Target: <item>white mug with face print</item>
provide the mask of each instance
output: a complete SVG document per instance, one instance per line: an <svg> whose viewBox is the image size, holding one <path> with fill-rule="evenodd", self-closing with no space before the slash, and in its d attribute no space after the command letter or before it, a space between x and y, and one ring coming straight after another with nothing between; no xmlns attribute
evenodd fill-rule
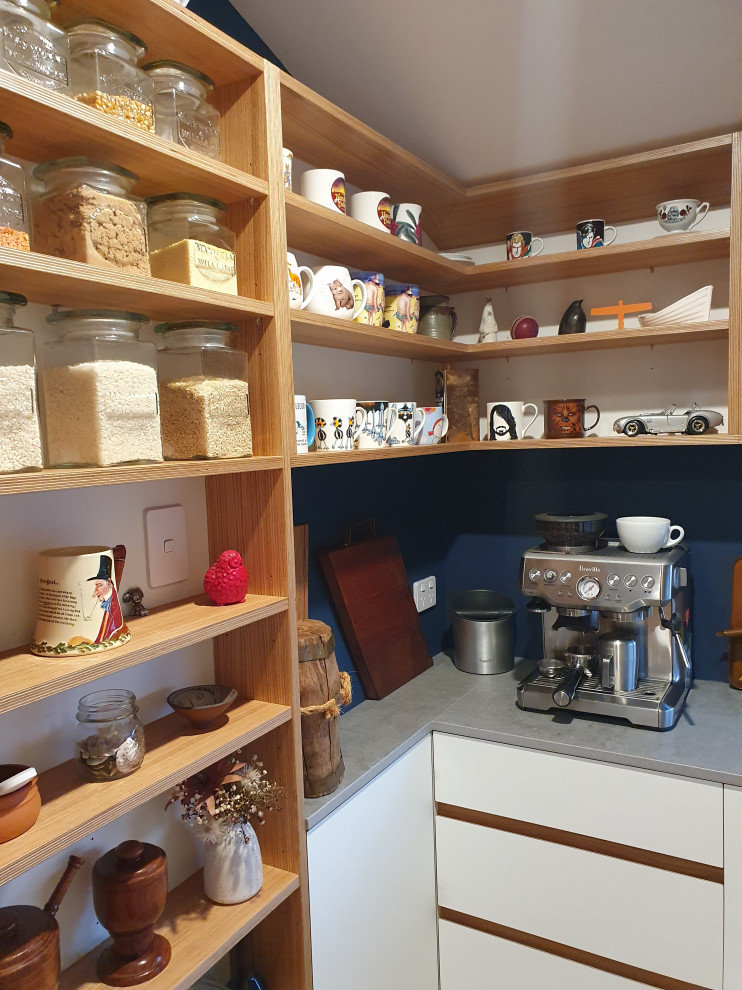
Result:
<svg viewBox="0 0 742 990"><path fill-rule="evenodd" d="M314 280L314 288L310 293L306 303L306 311L320 315L334 317L340 319L354 319L364 310L367 300L367 291L365 283L358 279L352 279L347 268L333 265L322 265L313 268ZM354 294L354 287L359 288L359 299Z"/></svg>
<svg viewBox="0 0 742 990"><path fill-rule="evenodd" d="M396 409L392 408L390 402L379 400L362 400L357 404L365 413L365 421L355 445L359 449L378 449L384 446L387 442L390 432L395 426L398 416Z"/></svg>
<svg viewBox="0 0 742 990"><path fill-rule="evenodd" d="M357 406L355 399L317 399L307 403L307 411L314 415L315 435L314 448L316 452L348 451L353 449L356 440L365 423L365 411Z"/></svg>
<svg viewBox="0 0 742 990"><path fill-rule="evenodd" d="M448 431L449 423L447 418L443 413L442 406L426 407L417 407L424 412L423 428L416 441L418 445L431 445L439 443Z"/></svg>
<svg viewBox="0 0 742 990"><path fill-rule="evenodd" d="M413 401L400 401L390 403L391 407L397 411L397 421L389 432L386 444L390 446L401 445L412 445L416 443L423 430L425 415L422 407L417 407Z"/></svg>
<svg viewBox="0 0 742 990"><path fill-rule="evenodd" d="M518 439L523 439L527 432L535 421L538 415L538 409L535 403L514 401L502 401L487 403L487 430L484 439L496 441L504 441ZM524 426L524 419L528 409L534 410L532 418Z"/></svg>

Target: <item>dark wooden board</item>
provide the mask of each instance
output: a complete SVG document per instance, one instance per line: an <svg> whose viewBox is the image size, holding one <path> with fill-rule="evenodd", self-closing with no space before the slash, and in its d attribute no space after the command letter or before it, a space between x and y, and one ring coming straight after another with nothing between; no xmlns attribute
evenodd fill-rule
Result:
<svg viewBox="0 0 742 990"><path fill-rule="evenodd" d="M351 654L367 697L376 700L383 698L431 666L432 661L423 635L405 567L394 535L366 540L354 545L321 552L319 558Z"/></svg>

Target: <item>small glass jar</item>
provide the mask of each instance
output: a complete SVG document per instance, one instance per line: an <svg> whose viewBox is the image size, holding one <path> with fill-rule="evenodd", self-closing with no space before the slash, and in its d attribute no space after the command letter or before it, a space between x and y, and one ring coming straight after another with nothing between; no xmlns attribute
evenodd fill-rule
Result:
<svg viewBox="0 0 742 990"><path fill-rule="evenodd" d="M213 89L214 83L209 77L195 69L172 60L158 60L142 67L152 81L154 94L155 129L157 134L166 139L214 159L220 159L220 116L218 110L206 101L207 94Z"/></svg>
<svg viewBox="0 0 742 990"><path fill-rule="evenodd" d="M30 251L25 175L24 171L20 163L4 155L4 144L6 139L11 139L14 133L9 125L0 120L0 247L10 247Z"/></svg>
<svg viewBox="0 0 742 990"><path fill-rule="evenodd" d="M187 322L161 323L154 330L163 335L164 348L158 352L158 373L164 457L170 459L226 458L251 456L252 452L252 436L249 403L246 353L232 347L230 338L238 328L234 323Z"/></svg>
<svg viewBox="0 0 742 990"><path fill-rule="evenodd" d="M34 249L40 252L105 268L114 268L124 272L146 276L150 275L144 204L130 194L131 187L139 180L135 174L114 164L81 157L60 159L37 166L33 175L42 185L42 191L34 201L33 218Z"/></svg>
<svg viewBox="0 0 742 990"><path fill-rule="evenodd" d="M153 197L147 200L151 272L153 276L197 287L238 295L234 234L221 222L227 206L217 200L190 193L175 193Z"/></svg>
<svg viewBox="0 0 742 990"><path fill-rule="evenodd" d="M58 5L58 0L0 0L0 68L22 78L58 91L66 91L68 87L68 46L66 32L51 24L51 10Z"/></svg>
<svg viewBox="0 0 742 990"><path fill-rule="evenodd" d="M138 340L139 327L149 321L146 316L128 312L81 310L52 313L46 318L49 325L64 332L61 340L46 341L42 348L41 377L49 464L56 467L101 466L135 462L162 461L155 344Z"/></svg>
<svg viewBox="0 0 742 990"><path fill-rule="evenodd" d="M83 696L79 701L76 716L78 723L74 740L76 759L88 779L95 781L118 779L129 775L139 769L145 756L144 726L139 718L135 695L127 689L110 689L97 691Z"/></svg>
<svg viewBox="0 0 742 990"><path fill-rule="evenodd" d="M17 307L26 305L27 301L24 296L9 292L0 291L0 473L6 473L38 469L43 466L38 410L34 338L32 331L14 326L14 315Z"/></svg>
<svg viewBox="0 0 742 990"><path fill-rule="evenodd" d="M146 131L154 132L153 86L149 76L136 64L146 51L146 46L138 37L101 19L89 18L68 27L70 93L79 102L126 121Z"/></svg>

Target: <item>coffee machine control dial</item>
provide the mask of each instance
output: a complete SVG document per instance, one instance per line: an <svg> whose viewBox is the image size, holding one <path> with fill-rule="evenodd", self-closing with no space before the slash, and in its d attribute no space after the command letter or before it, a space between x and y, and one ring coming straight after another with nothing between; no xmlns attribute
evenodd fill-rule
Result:
<svg viewBox="0 0 742 990"><path fill-rule="evenodd" d="M615 588L620 585L621 577L617 574L613 573L608 575L607 579L607 583L610 588Z"/></svg>
<svg viewBox="0 0 742 990"><path fill-rule="evenodd" d="M546 569L544 572L544 580L546 584L551 584L555 583L557 576L557 572L553 569Z"/></svg>
<svg viewBox="0 0 742 990"><path fill-rule="evenodd" d="M579 579L577 586L577 592L580 597L587 601L595 600L601 593L601 586L599 582L595 577L590 576L586 576Z"/></svg>
<svg viewBox="0 0 742 990"><path fill-rule="evenodd" d="M634 588L637 584L637 578L634 574L629 574L624 577L624 583L627 588Z"/></svg>

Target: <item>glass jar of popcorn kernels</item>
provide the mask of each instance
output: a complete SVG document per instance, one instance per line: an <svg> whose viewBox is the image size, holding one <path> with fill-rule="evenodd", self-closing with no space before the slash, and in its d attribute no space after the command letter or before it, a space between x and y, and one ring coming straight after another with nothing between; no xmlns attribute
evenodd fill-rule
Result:
<svg viewBox="0 0 742 990"><path fill-rule="evenodd" d="M134 35L101 19L91 18L76 23L68 29L70 93L76 100L110 115L124 120L146 131L154 132L153 86L149 76L136 64L146 51L144 43Z"/></svg>

